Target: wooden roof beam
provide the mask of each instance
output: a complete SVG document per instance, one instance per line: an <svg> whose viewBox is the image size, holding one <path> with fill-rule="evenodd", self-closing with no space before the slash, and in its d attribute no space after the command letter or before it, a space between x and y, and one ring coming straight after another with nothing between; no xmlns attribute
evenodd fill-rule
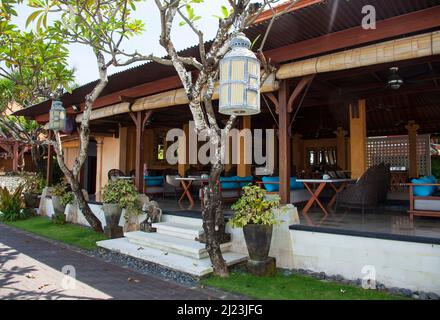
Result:
<svg viewBox="0 0 440 320"><path fill-rule="evenodd" d="M296 43L280 48L269 50L264 53L266 57L270 58L278 63L301 59L315 55L319 55L330 52L346 48L351 48L365 44L379 41L411 33L419 32L435 28L440 26L440 5L426 9L391 18L377 22L376 29L365 30L360 26L344 30L301 42Z"/></svg>

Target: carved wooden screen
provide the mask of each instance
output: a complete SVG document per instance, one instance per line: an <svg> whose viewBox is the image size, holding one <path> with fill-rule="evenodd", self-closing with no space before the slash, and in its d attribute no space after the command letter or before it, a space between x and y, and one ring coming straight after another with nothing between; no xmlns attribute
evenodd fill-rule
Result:
<svg viewBox="0 0 440 320"><path fill-rule="evenodd" d="M381 163L381 162L390 164L392 169L397 170L409 170L409 143L408 136L387 136L385 137L371 137L367 138L367 167L370 167ZM418 169L420 175L431 175L430 140L430 136L426 134L417 136L417 147Z"/></svg>

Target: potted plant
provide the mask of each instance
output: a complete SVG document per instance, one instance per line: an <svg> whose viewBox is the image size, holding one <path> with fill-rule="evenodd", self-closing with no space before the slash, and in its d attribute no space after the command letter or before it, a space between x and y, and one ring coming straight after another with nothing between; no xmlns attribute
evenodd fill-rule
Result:
<svg viewBox="0 0 440 320"><path fill-rule="evenodd" d="M28 173L22 175L22 179L24 184L24 188L23 192L26 208L31 209L37 208L39 205L39 198L45 186L45 179L39 174Z"/></svg>
<svg viewBox="0 0 440 320"><path fill-rule="evenodd" d="M60 182L52 188L51 194L52 202L55 213L56 214L64 214L65 209L65 205L64 204L63 206L62 199L66 192L66 185L64 182Z"/></svg>
<svg viewBox="0 0 440 320"><path fill-rule="evenodd" d="M275 213L280 206L278 197L271 199L266 199L266 191L255 185L250 185L243 187L244 194L240 197L238 201L231 206L235 213L233 217L229 220L229 224L235 228L243 228L244 237L251 261L267 261L271 242L273 225L277 223Z"/></svg>
<svg viewBox="0 0 440 320"><path fill-rule="evenodd" d="M74 197L73 193L69 191L66 182L61 182L53 187L52 192L52 201L54 209L54 214L52 218L53 222L60 224L64 224L66 221L65 211L67 204L73 203Z"/></svg>
<svg viewBox="0 0 440 320"><path fill-rule="evenodd" d="M117 179L119 180L110 180L103 190L103 209L106 223L106 227L104 229L105 233L111 238L119 237L123 235L121 226L119 228L119 223L123 207L128 211L136 210L137 206L138 192L132 182L127 180Z"/></svg>

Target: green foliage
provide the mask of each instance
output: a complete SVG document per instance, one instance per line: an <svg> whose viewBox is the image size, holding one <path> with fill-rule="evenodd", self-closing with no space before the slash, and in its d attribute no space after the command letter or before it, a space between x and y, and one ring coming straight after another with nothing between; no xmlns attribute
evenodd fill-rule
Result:
<svg viewBox="0 0 440 320"><path fill-rule="evenodd" d="M440 179L440 157L432 157L431 160L431 164L432 174L438 179Z"/></svg>
<svg viewBox="0 0 440 320"><path fill-rule="evenodd" d="M14 190L16 191L11 192L5 187L0 189L0 219L7 221L14 221L24 219L28 217L30 213L25 207L24 199L22 195L23 190L25 185L21 185Z"/></svg>
<svg viewBox="0 0 440 320"><path fill-rule="evenodd" d="M9 79L8 79L2 78L4 79L0 79L0 112L1 112L5 111L8 106L9 103L14 100L14 96L16 96L17 95L15 85L14 87L14 82Z"/></svg>
<svg viewBox="0 0 440 320"><path fill-rule="evenodd" d="M131 181L120 179L115 180L110 180L108 184L104 187L103 192L103 203L112 203L119 204L121 208L125 208L131 211L137 209L137 205L138 193L134 185Z"/></svg>
<svg viewBox="0 0 440 320"><path fill-rule="evenodd" d="M59 224L64 225L66 222L66 217L64 213L54 213L51 218L51 221L55 224Z"/></svg>
<svg viewBox="0 0 440 320"><path fill-rule="evenodd" d="M74 196L73 192L71 192L69 187L66 181L64 180L52 187L52 195L57 196L61 198L60 200L62 205L65 206L68 204L72 204L74 200Z"/></svg>
<svg viewBox="0 0 440 320"><path fill-rule="evenodd" d="M46 181L45 180L41 174L27 173L25 173L21 175L22 181L23 179L24 188L23 192L28 193L37 194L41 194L43 189L46 185Z"/></svg>
<svg viewBox="0 0 440 320"><path fill-rule="evenodd" d="M71 192L65 192L63 196L62 194L61 203L64 207L65 206L68 204L72 204L74 200L74 194Z"/></svg>
<svg viewBox="0 0 440 320"><path fill-rule="evenodd" d="M0 76L14 83L13 90L10 90L9 85L3 84L0 88L1 89L0 96L2 101L8 96L13 100L23 105L33 104L48 98L50 94L57 91L60 87L69 88L74 79L74 71L68 67L68 57L67 40L59 34L52 33L47 30L38 32L31 31L27 32L21 31L7 20L0 18L0 60L4 66L0 72Z"/></svg>
<svg viewBox="0 0 440 320"><path fill-rule="evenodd" d="M0 118L0 136L4 138L11 138L20 141L37 141L40 139L40 135L42 128L36 121L32 120L28 120L21 116L14 116L10 115L8 116L4 116ZM2 107L0 103L0 112L2 109ZM7 107L7 103L3 106L3 107Z"/></svg>
<svg viewBox="0 0 440 320"><path fill-rule="evenodd" d="M52 189L52 195L56 196L63 197L67 191L67 186L65 182L66 181L63 181L55 185Z"/></svg>
<svg viewBox="0 0 440 320"><path fill-rule="evenodd" d="M220 9L221 9L221 16L217 15L212 15L216 18L220 20L225 19L226 19L232 14L233 10L233 8L228 9L227 7L222 5Z"/></svg>
<svg viewBox="0 0 440 320"><path fill-rule="evenodd" d="M22 0L1 0L0 3L0 21L4 19L6 20L10 20L12 16L17 16L17 12L15 11L14 7L17 3L21 1Z"/></svg>
<svg viewBox="0 0 440 320"><path fill-rule="evenodd" d="M266 199L266 191L263 189L255 185L244 186L243 189L244 193L237 202L234 203L231 207L235 213L233 217L229 222L232 227L237 228L241 228L248 224L255 224L272 225L276 224L275 210L280 207L279 200L278 198L271 200Z"/></svg>
<svg viewBox="0 0 440 320"><path fill-rule="evenodd" d="M76 42L84 43L90 45L95 48L103 48L106 44L120 41L113 37L129 38L139 33L144 30L144 22L140 19L132 19L131 14L136 8L136 4L142 0L92 1L88 0L79 2L75 0L55 1L30 0L28 5L36 9L27 19L27 26L35 22L37 31L42 32L42 30L49 32L52 36L56 35L62 37L71 39ZM54 12L62 13L51 25L47 25L48 15Z"/></svg>

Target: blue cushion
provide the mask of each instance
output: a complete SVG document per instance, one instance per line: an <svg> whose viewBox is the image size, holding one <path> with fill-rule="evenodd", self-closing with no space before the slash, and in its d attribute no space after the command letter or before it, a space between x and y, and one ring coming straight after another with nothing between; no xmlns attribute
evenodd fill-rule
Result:
<svg viewBox="0 0 440 320"><path fill-rule="evenodd" d="M433 194L435 190L435 186L416 186L413 188L414 194L415 196L419 196L424 197L429 196ZM422 178L416 179L412 179L411 183L418 184L424 184L435 183L435 179L434 178L434 183L431 177L422 177Z"/></svg>
<svg viewBox="0 0 440 320"><path fill-rule="evenodd" d="M219 178L222 190L231 189L236 189L239 187L239 183L237 181L237 177L235 176L231 176L233 177L221 177Z"/></svg>
<svg viewBox="0 0 440 320"><path fill-rule="evenodd" d="M265 182L277 182L279 183L279 177L262 177L262 180L265 188L268 192L274 192L279 191L279 184L272 184L264 183Z"/></svg>
<svg viewBox="0 0 440 320"><path fill-rule="evenodd" d="M299 190L304 189L304 184L302 182L298 182L296 181L296 177L291 177L290 182L290 186L291 190Z"/></svg>
<svg viewBox="0 0 440 320"><path fill-rule="evenodd" d="M163 176L144 176L145 184L147 186L162 186L163 184Z"/></svg>
<svg viewBox="0 0 440 320"><path fill-rule="evenodd" d="M239 177L237 176L236 178L239 182L239 186L242 187L246 186L252 183L253 181L253 176Z"/></svg>
<svg viewBox="0 0 440 320"><path fill-rule="evenodd" d="M431 181L431 183L436 183L436 179L435 176L431 176L433 175L425 177Z"/></svg>

